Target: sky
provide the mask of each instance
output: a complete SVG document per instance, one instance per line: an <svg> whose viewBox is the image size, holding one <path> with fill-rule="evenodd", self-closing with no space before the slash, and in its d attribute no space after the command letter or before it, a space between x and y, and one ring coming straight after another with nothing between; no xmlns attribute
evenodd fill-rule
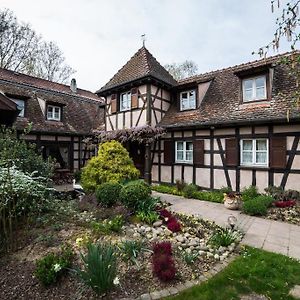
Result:
<svg viewBox="0 0 300 300"><path fill-rule="evenodd" d="M276 13L272 14L270 6L270 0L253 0L249 1L233 0L53 0L49 1L33 0L0 0L0 9L8 8L14 11L19 20L30 23L34 30L41 34L44 40L56 42L65 55L67 63L77 71L72 77L76 78L78 87L95 91L104 85L134 54L142 45L141 35L146 34L146 47L162 65L175 62L179 63L188 59L197 63L199 74L257 59L257 55L251 53L272 40L275 28ZM284 52L288 50L288 46L284 42L279 51ZM271 55L278 53L271 51Z"/></svg>

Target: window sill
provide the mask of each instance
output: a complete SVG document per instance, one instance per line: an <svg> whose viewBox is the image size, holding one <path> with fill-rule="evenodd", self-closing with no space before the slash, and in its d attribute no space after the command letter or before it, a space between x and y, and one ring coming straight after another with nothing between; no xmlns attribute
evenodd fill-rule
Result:
<svg viewBox="0 0 300 300"><path fill-rule="evenodd" d="M241 169L245 169L245 170L249 169L254 170L252 169L265 170L269 170L269 166L267 165L240 165L239 168Z"/></svg>
<svg viewBox="0 0 300 300"><path fill-rule="evenodd" d="M196 109L196 106L195 108L181 109L180 108L180 112L192 111Z"/></svg>
<svg viewBox="0 0 300 300"><path fill-rule="evenodd" d="M193 165L193 161L175 161L175 164L178 165Z"/></svg>

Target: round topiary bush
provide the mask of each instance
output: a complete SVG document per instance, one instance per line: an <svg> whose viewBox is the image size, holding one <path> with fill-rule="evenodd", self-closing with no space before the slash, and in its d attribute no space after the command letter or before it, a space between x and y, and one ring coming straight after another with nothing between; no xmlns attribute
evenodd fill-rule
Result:
<svg viewBox="0 0 300 300"><path fill-rule="evenodd" d="M81 183L85 191L94 192L99 185L103 183L112 181L117 182L122 182L127 180L131 180L138 179L140 173L135 167L132 160L129 155L128 151L122 146L122 144L116 141L111 141L100 144L99 148L98 155L90 159L85 167L83 168L81 178Z"/></svg>
<svg viewBox="0 0 300 300"><path fill-rule="evenodd" d="M107 207L111 207L119 200L119 196L122 186L120 183L116 182L107 182L102 184L97 188L96 193L96 197L98 202L103 205Z"/></svg>
<svg viewBox="0 0 300 300"><path fill-rule="evenodd" d="M130 209L137 210L139 209L139 204L149 198L151 193L151 189L149 185L147 185L144 181L140 180L135 180L137 181L132 181L127 184L123 186L120 192L120 200L126 207Z"/></svg>

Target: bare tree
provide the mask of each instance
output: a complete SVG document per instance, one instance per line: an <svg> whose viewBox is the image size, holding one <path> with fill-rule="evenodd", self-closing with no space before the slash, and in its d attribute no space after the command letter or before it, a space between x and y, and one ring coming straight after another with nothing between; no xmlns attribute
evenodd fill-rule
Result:
<svg viewBox="0 0 300 300"><path fill-rule="evenodd" d="M168 64L164 65L165 69L177 80L184 79L184 78L192 76L196 74L198 70L198 67L196 63L192 61L188 60L178 64L176 63Z"/></svg>
<svg viewBox="0 0 300 300"><path fill-rule="evenodd" d="M4 68L49 80L58 82L65 83L75 71L66 62L62 52L54 42L49 42L41 41L41 39L36 33L28 24L20 23L11 10L6 9L4 10L0 10L0 67Z"/></svg>

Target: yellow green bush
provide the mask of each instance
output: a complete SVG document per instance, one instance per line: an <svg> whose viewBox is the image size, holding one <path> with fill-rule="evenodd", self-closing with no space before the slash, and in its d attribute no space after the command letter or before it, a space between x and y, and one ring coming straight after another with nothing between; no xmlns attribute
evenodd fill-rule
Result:
<svg viewBox="0 0 300 300"><path fill-rule="evenodd" d="M81 183L85 191L94 192L99 185L103 183L112 181L117 182L121 182L129 180L133 180L138 178L140 174L138 170L135 167L132 160L129 155L128 151L122 146L122 144L116 141L109 141L99 145L98 155L90 159L87 164L83 169L81 177Z"/></svg>

